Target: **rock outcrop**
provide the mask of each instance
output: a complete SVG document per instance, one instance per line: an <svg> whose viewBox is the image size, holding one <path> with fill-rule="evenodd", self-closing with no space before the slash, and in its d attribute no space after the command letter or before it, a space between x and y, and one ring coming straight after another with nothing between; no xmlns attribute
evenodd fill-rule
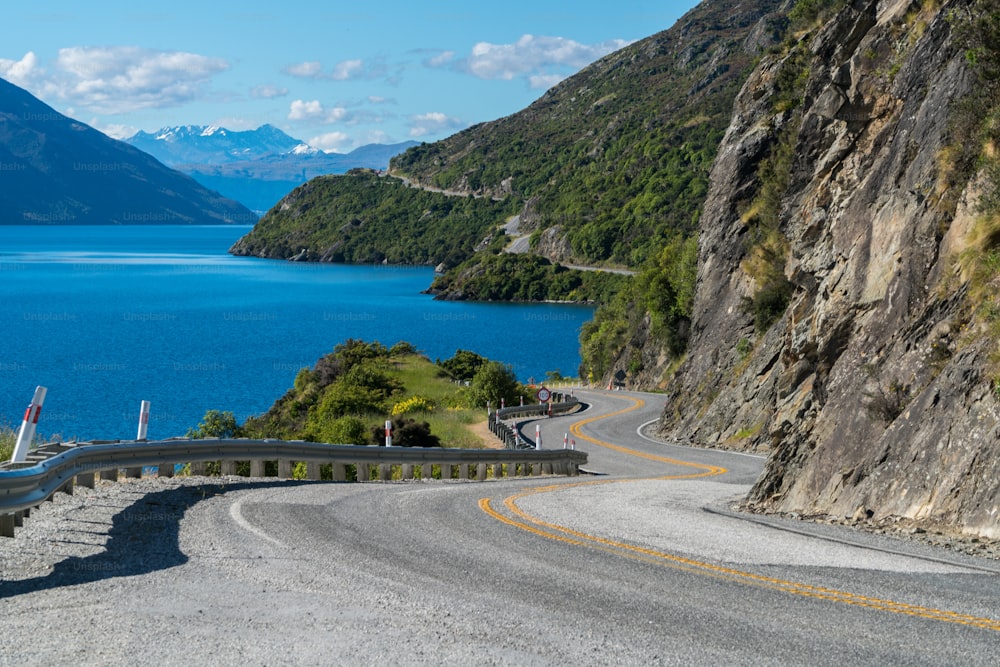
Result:
<svg viewBox="0 0 1000 667"><path fill-rule="evenodd" d="M769 452L768 463L748 502L757 509L848 517L903 517L924 526L949 526L972 535L1000 538L1000 482L993 464L1000 454L1000 406L987 373L988 343L968 330L977 324L955 262L975 221L976 188L970 184L959 197L946 178L953 105L970 92L975 80L954 38L948 15L968 2L932 3L864 0L850 4L783 54L764 58L743 88L713 169L709 195L701 221L698 284L687 356L670 380L661 434L697 444ZM748 262L754 242L748 210L760 195L763 169L783 142L794 149L780 201L780 232L787 245L782 270L793 289L783 316L762 332L748 306L762 287ZM806 61L804 94L794 109L774 102L803 53Z"/></svg>

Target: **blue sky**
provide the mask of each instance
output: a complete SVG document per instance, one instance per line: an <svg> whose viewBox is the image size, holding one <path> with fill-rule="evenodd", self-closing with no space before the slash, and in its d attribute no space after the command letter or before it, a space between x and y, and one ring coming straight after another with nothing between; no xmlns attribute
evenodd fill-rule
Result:
<svg viewBox="0 0 1000 667"><path fill-rule="evenodd" d="M42 3L8 3L0 28L0 77L29 90L54 108L119 138L172 125L220 125L233 129L250 129L268 122L321 149L345 152L363 144L437 140L471 125L517 112L542 95L547 88L610 51L668 28L697 2L693 0L626 0L616 3L581 0L510 0L500 3L383 0L377 3L244 0L238 3L194 2L190 0L144 5L133 1L46 0Z"/></svg>

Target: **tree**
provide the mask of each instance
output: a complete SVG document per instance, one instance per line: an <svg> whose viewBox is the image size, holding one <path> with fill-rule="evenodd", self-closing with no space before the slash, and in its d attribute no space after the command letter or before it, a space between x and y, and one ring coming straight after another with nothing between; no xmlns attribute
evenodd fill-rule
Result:
<svg viewBox="0 0 1000 667"><path fill-rule="evenodd" d="M476 353L466 350L458 349L452 358L444 361L438 361L438 365L442 368L453 378L457 380L471 380L482 365L487 362L487 359Z"/></svg>
<svg viewBox="0 0 1000 667"><path fill-rule="evenodd" d="M240 437L242 433L233 413L229 411L208 410L196 429L188 429L187 437L196 439L203 438L229 438Z"/></svg>
<svg viewBox="0 0 1000 667"><path fill-rule="evenodd" d="M512 369L509 365L496 361L488 361L481 366L474 375L470 389L470 399L473 406L485 406L488 402L495 407L499 406L502 399L510 405L514 404L519 395L519 385Z"/></svg>

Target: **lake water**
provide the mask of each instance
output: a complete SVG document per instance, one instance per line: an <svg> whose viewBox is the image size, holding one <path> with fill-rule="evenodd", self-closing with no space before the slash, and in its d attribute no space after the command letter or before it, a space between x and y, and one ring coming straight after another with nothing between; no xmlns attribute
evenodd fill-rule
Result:
<svg viewBox="0 0 1000 667"><path fill-rule="evenodd" d="M48 227L0 226L0 422L17 428L37 384L48 389L38 428L39 434L85 439L135 438L141 399L152 401L148 438L182 435L210 409L233 411L239 420L263 412L292 385L296 373L350 337L390 345L407 340L433 359L450 357L461 347L510 364L521 381L543 378L548 370L576 376L579 360L578 332L594 311L586 306L487 304L436 301L420 293L433 279L432 269L305 264L229 256L226 251L250 227Z"/></svg>

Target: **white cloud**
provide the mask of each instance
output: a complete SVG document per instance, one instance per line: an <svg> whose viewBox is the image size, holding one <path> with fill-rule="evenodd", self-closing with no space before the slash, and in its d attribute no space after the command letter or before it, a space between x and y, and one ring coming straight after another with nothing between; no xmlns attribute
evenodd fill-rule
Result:
<svg viewBox="0 0 1000 667"><path fill-rule="evenodd" d="M292 76L303 78L319 78L322 74L322 64L317 61L310 61L292 65L285 68L284 72Z"/></svg>
<svg viewBox="0 0 1000 667"><path fill-rule="evenodd" d="M370 80L384 76L387 69L383 61L377 59L369 62L359 59L349 59L335 64L329 72L325 71L321 63L317 61L304 62L288 66L282 70L287 74L299 78L322 80L347 81L352 80Z"/></svg>
<svg viewBox="0 0 1000 667"><path fill-rule="evenodd" d="M326 108L317 100L306 101L299 99L293 101L290 105L288 120L317 120L325 122L337 122L347 119L348 113L346 109L342 107L338 107Z"/></svg>
<svg viewBox="0 0 1000 667"><path fill-rule="evenodd" d="M499 80L511 80L518 77L528 77L533 87L542 87L556 76L578 70L600 58L629 44L626 40L614 40L592 45L587 45L561 37L537 36L526 34L513 44L495 44L484 42L475 44L469 56L456 63L456 67L482 79Z"/></svg>
<svg viewBox="0 0 1000 667"><path fill-rule="evenodd" d="M363 60L350 60L343 61L335 65L330 76L333 80L343 81L358 77L363 73L364 65Z"/></svg>
<svg viewBox="0 0 1000 667"><path fill-rule="evenodd" d="M17 61L6 59L0 59L0 77L16 85L24 87L35 75L40 73L38 65L38 60L34 52L28 51L21 59Z"/></svg>
<svg viewBox="0 0 1000 667"><path fill-rule="evenodd" d="M251 97L258 99L271 99L286 96L289 91L287 88L274 86L267 84L262 84L252 88L250 92Z"/></svg>
<svg viewBox="0 0 1000 667"><path fill-rule="evenodd" d="M106 135L112 138L121 140L126 139L134 135L138 132L139 128L124 124L109 124L105 125L101 124L98 119L94 118L88 124Z"/></svg>
<svg viewBox="0 0 1000 667"><path fill-rule="evenodd" d="M311 138L306 142L311 146L327 152L342 152L352 147L352 142L349 136L342 132L334 131Z"/></svg>
<svg viewBox="0 0 1000 667"><path fill-rule="evenodd" d="M452 62L456 54L454 51L441 51L441 52L424 60L425 65L432 68L442 67Z"/></svg>
<svg viewBox="0 0 1000 667"><path fill-rule="evenodd" d="M145 109L175 106L194 100L203 95L205 87L212 76L228 69L229 65L225 60L185 52L152 50L138 47L124 46L120 47L74 47L60 49L55 65L57 71L43 83L41 93L99 113L112 114Z"/></svg>
<svg viewBox="0 0 1000 667"><path fill-rule="evenodd" d="M410 117L410 124L409 137L414 138L454 131L461 129L464 125L459 119L451 117L439 112L432 112L424 114L416 115Z"/></svg>
<svg viewBox="0 0 1000 667"><path fill-rule="evenodd" d="M561 74L541 74L539 75L533 75L529 77L529 86L533 89L547 90L567 78L566 76Z"/></svg>

